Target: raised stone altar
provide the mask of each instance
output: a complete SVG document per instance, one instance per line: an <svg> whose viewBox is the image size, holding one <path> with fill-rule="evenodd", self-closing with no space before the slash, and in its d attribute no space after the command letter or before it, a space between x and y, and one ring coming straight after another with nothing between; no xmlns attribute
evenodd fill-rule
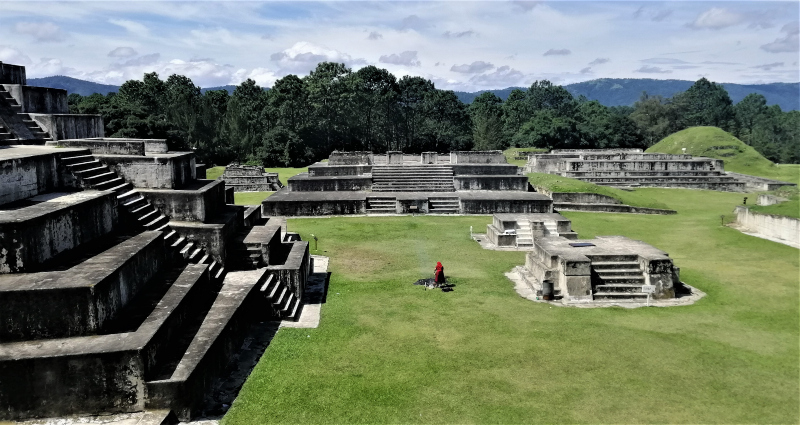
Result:
<svg viewBox="0 0 800 425"><path fill-rule="evenodd" d="M263 201L263 213L269 215L294 216L397 213L452 214L484 214L498 212L519 213L552 212L552 201L546 196L531 191L527 177L520 172L519 167L507 163L502 151L464 151L444 155L433 152L425 152L420 155L410 155L399 152L376 154L369 152L332 152L328 162L318 162L308 167L308 172L291 177L287 186Z"/></svg>

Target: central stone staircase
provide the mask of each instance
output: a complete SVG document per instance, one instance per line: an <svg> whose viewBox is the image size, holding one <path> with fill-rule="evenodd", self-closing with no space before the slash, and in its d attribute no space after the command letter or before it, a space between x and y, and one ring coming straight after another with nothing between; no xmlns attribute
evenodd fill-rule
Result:
<svg viewBox="0 0 800 425"><path fill-rule="evenodd" d="M595 300L632 301L640 301L647 298L647 294L642 293L642 287L645 283L645 276L638 261L638 257L633 255L619 255L615 256L593 256L591 265L592 269L592 279L598 282L594 286L593 296Z"/></svg>
<svg viewBox="0 0 800 425"><path fill-rule="evenodd" d="M36 140L40 140L45 142L52 140L50 134L43 130L29 114L21 112L22 108L16 100L1 84L0 86L0 96L8 103L12 110L14 110ZM13 135L9 138L4 132L10 134L7 129L3 128L0 124L0 140L14 139Z"/></svg>
<svg viewBox="0 0 800 425"><path fill-rule="evenodd" d="M372 190L376 192L455 192L453 181L454 172L451 166L443 165L375 165L372 169L372 179L373 183Z"/></svg>
<svg viewBox="0 0 800 425"><path fill-rule="evenodd" d="M522 220L517 223L519 227L516 231L516 243L517 247L532 247L534 243L531 226L529 221Z"/></svg>
<svg viewBox="0 0 800 425"><path fill-rule="evenodd" d="M436 214L456 214L460 212L460 199L457 197L429 197L429 212Z"/></svg>

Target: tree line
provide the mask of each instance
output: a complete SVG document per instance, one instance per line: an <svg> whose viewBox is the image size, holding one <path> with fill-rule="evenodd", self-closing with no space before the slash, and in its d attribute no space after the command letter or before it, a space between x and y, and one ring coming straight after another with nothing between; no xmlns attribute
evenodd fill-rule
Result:
<svg viewBox="0 0 800 425"><path fill-rule="evenodd" d="M687 91L667 99L645 94L633 107L607 107L583 97L575 98L563 87L539 80L525 90L514 90L505 101L487 91L466 106L452 91L436 89L430 79L406 76L398 79L387 70L369 66L353 71L343 64L322 62L307 76L286 75L266 91L249 79L236 87L232 94L222 90L202 92L188 77L174 74L162 81L156 73L145 74L143 80L127 80L116 94L69 95L70 112L103 115L107 137L166 138L171 150L194 150L200 160L209 164L227 164L234 161L269 166L301 166L327 157L334 150L365 150L379 153L391 150L407 152L504 149L510 146L551 148L646 148L672 132L694 125L715 125L732 132L776 162L800 162L800 111L782 112L778 106L767 107L763 96L752 94L734 106L723 87L702 78Z"/></svg>

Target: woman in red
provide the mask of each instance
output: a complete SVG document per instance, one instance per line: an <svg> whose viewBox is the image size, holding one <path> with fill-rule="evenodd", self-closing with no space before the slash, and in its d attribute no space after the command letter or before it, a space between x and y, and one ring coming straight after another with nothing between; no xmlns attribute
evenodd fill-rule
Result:
<svg viewBox="0 0 800 425"><path fill-rule="evenodd" d="M442 262L437 262L436 268L435 271L435 283L440 284L445 284L446 282L443 267L441 263Z"/></svg>

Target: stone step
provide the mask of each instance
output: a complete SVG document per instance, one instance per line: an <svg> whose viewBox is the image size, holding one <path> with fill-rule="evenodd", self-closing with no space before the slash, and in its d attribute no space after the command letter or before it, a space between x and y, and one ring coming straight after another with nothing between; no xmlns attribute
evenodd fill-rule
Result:
<svg viewBox="0 0 800 425"><path fill-rule="evenodd" d="M642 293L628 292L595 292L592 297L597 300L632 301L639 301L647 299L647 294Z"/></svg>
<svg viewBox="0 0 800 425"><path fill-rule="evenodd" d="M159 213L159 216L153 220L145 224L144 227L150 230L163 230L165 226L169 224L169 219L165 216Z"/></svg>
<svg viewBox="0 0 800 425"><path fill-rule="evenodd" d="M594 270L617 269L639 269L639 265L638 261L612 261L608 262L600 261L592 261L591 266Z"/></svg>
<svg viewBox="0 0 800 425"><path fill-rule="evenodd" d="M596 285L595 291L601 293L641 293L642 285L632 284L603 284L601 285Z"/></svg>
<svg viewBox="0 0 800 425"><path fill-rule="evenodd" d="M92 169L101 168L105 166L99 161L93 158L93 160L67 165L67 167L71 172L76 174L81 171Z"/></svg>
<svg viewBox="0 0 800 425"><path fill-rule="evenodd" d="M69 157L65 157L61 159L62 164L67 165L66 166L93 161L97 161L96 160L93 155L89 154L90 155L80 155Z"/></svg>
<svg viewBox="0 0 800 425"><path fill-rule="evenodd" d="M642 276L642 270L637 268L638 269L599 269L601 270L593 269L597 274L602 277L609 276Z"/></svg>
<svg viewBox="0 0 800 425"><path fill-rule="evenodd" d="M643 285L645 281L645 277L641 275L637 276L615 275L608 275L606 276L598 276L603 285L610 284L622 284Z"/></svg>
<svg viewBox="0 0 800 425"><path fill-rule="evenodd" d="M101 174L108 173L109 171L107 167L103 165L98 162L97 166L90 168L86 168L72 172L77 176L82 179L84 179Z"/></svg>
<svg viewBox="0 0 800 425"><path fill-rule="evenodd" d="M124 184L125 182L124 180L118 177L116 177L109 180L95 184L95 188L99 190L109 190L113 188L118 187Z"/></svg>
<svg viewBox="0 0 800 425"><path fill-rule="evenodd" d="M620 254L604 254L602 255L588 255L592 262L592 267L596 264L603 265L609 263L617 263L622 262L630 264L630 263L634 263L638 264L638 255Z"/></svg>
<svg viewBox="0 0 800 425"><path fill-rule="evenodd" d="M103 172L83 178L83 179L88 185L93 186L119 177L117 177L116 173L111 172Z"/></svg>

